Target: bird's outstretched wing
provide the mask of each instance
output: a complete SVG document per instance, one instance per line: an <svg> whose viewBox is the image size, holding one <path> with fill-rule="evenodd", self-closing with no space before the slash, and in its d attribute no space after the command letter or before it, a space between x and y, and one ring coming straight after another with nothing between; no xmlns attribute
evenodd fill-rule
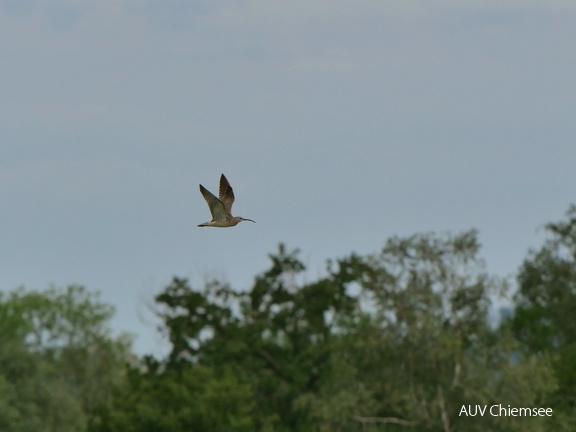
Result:
<svg viewBox="0 0 576 432"><path fill-rule="evenodd" d="M201 192L209 207L210 211L212 215L212 220L217 221L221 221L226 220L227 216L224 204L215 196L204 187L201 185L199 185Z"/></svg>
<svg viewBox="0 0 576 432"><path fill-rule="evenodd" d="M219 193L220 201L223 203L225 212L229 215L231 215L231 209L235 199L234 195L233 190L223 173L221 176L220 183Z"/></svg>

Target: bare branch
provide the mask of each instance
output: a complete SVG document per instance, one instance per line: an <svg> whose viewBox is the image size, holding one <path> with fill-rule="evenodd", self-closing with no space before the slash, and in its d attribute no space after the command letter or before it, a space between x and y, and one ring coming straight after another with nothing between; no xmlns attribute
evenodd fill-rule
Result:
<svg viewBox="0 0 576 432"><path fill-rule="evenodd" d="M441 412L441 416L443 424L444 430L446 432L450 432L450 425L448 415L446 411L445 402L443 394L442 388L439 384L438 387L439 401Z"/></svg>
<svg viewBox="0 0 576 432"><path fill-rule="evenodd" d="M461 366L459 362L460 361L456 361L454 371L454 375L452 385L452 389L456 388L456 387L459 383L459 379L461 371Z"/></svg>

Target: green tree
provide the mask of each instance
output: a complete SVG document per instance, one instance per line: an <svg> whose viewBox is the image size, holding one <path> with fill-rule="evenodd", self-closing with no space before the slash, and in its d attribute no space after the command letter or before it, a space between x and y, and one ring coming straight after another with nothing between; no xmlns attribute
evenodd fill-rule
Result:
<svg viewBox="0 0 576 432"><path fill-rule="evenodd" d="M252 396L249 386L232 373L231 369L223 368L219 371L200 365L176 369L166 369L155 360L147 357L138 368L131 368L129 374L130 391L120 391L113 410L108 410L102 417L101 423L92 430L97 431L149 432L194 431L219 432L235 431L240 432L252 432L254 427L250 413L253 407Z"/></svg>
<svg viewBox="0 0 576 432"><path fill-rule="evenodd" d="M277 430L305 430L308 425L307 416L293 409L293 400L303 392L316 391L329 358L332 338L340 317L352 314L356 301L346 293L344 282L333 278L327 278L300 288L295 282L297 274L305 269L296 256L296 251L288 253L281 244L277 255L270 255L271 269L256 277L254 285L249 292L237 292L216 282L208 284L204 292L194 292L184 280L176 279L156 300L166 309L161 313L173 346L169 361L169 368L192 361L218 369L225 365L233 365L235 373L248 379L253 389L255 402L253 413L257 430L263 430L273 426Z"/></svg>
<svg viewBox="0 0 576 432"><path fill-rule="evenodd" d="M120 384L124 373L124 364L128 355L129 342L126 337L112 338L109 333L108 322L114 312L111 307L100 302L97 295L88 292L80 286L71 286L64 290L52 288L42 292L20 289L7 293L0 293L0 430L21 431L85 431L88 424L96 420L98 408L110 403L113 386Z"/></svg>
<svg viewBox="0 0 576 432"><path fill-rule="evenodd" d="M459 416L463 405L501 404L522 407L547 406L560 387L552 357L528 352L507 325L498 327L490 313L491 301L506 291L506 284L489 275L478 255L479 247L475 230L457 235L420 235L389 240L380 253L363 257L355 254L328 263L325 276L309 283L299 283L304 268L295 251L287 252L283 245L270 257L271 267L256 277L249 291L238 291L216 281L208 283L202 290L194 290L185 279L175 278L156 298L165 333L173 345L167 358L157 361L147 358L130 371L129 386L117 392L112 409L105 413L99 432L140 430L191 431L350 431L362 429L436 431L571 431L574 415L567 410L555 412L554 418L511 419L488 416L472 418Z"/></svg>
<svg viewBox="0 0 576 432"><path fill-rule="evenodd" d="M530 252L518 272L518 291L515 297L515 312L511 322L512 328L519 339L526 345L530 352L553 356L555 369L560 386L556 394L555 406L574 411L576 407L576 321L573 314L576 309L576 206L572 205L568 209L565 220L547 224L546 229L549 235L540 249Z"/></svg>
<svg viewBox="0 0 576 432"><path fill-rule="evenodd" d="M539 431L552 427L556 430L573 430L565 424L542 418L517 421L488 416L471 419L459 415L463 405L502 403L514 406L539 406L556 389L557 383L548 359L522 355L520 345L506 329L499 329L491 325L490 302L505 291L505 284L488 275L478 255L479 245L474 230L457 236L417 235L407 238L392 238L379 254L362 258L355 255L339 261L334 275L358 283L364 312L340 333L339 343L334 346L331 358L331 373L317 393L304 394L296 402L298 406L308 410L324 431L349 431L369 425L387 430L454 431L479 431L490 430L513 431Z"/></svg>

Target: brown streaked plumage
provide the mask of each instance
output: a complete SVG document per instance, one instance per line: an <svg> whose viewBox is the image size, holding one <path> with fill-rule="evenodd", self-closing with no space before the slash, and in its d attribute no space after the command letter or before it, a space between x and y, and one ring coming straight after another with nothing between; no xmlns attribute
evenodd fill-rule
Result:
<svg viewBox="0 0 576 432"><path fill-rule="evenodd" d="M232 216L231 209L235 199L233 190L223 173L220 178L219 199L200 184L199 187L201 192L209 207L212 216L212 220L198 225L198 227L229 227L237 225L240 221L247 221L256 222L252 220L240 217Z"/></svg>

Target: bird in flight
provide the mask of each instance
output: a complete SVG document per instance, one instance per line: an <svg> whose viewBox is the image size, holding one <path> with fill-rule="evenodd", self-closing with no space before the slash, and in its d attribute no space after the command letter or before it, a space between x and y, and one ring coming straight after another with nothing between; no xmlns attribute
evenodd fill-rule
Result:
<svg viewBox="0 0 576 432"><path fill-rule="evenodd" d="M198 227L229 227L237 225L240 221L250 221L255 223L255 221L236 216L232 216L231 209L234 202L234 195L233 190L223 173L220 178L219 199L200 184L199 187L202 194L208 205L212 216L212 220L198 225Z"/></svg>

